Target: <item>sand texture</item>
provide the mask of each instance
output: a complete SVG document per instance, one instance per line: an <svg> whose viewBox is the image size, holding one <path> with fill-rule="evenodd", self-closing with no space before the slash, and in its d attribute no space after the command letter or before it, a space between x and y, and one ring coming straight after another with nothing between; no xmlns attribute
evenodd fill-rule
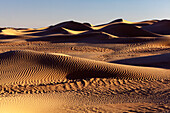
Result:
<svg viewBox="0 0 170 113"><path fill-rule="evenodd" d="M0 28L0 113L94 113L107 113L150 112L170 112L169 102L170 84L170 20L150 20L139 22L132 22L121 19L117 19L105 24L97 25L93 25L89 23L81 23L73 21L68 21L42 28Z"/></svg>

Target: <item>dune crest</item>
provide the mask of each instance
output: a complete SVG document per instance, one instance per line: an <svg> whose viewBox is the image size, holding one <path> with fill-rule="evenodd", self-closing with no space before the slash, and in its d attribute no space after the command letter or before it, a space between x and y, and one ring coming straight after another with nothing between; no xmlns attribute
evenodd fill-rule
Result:
<svg viewBox="0 0 170 113"><path fill-rule="evenodd" d="M111 23L115 23L119 22L124 23L130 23L128 24L132 23L134 23L123 19L116 19L116 20L109 22Z"/></svg>

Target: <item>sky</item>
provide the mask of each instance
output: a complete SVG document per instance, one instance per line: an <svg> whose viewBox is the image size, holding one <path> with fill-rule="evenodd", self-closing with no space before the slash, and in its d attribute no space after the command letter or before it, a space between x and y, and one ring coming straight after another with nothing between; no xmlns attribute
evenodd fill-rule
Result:
<svg viewBox="0 0 170 113"><path fill-rule="evenodd" d="M95 25L106 23L112 21L116 19L122 18L126 20L136 22L134 21L139 21L155 19L170 19L170 0L0 0L0 27L30 27L35 28L44 27L66 21L75 20L73 21L84 22L88 22Z"/></svg>

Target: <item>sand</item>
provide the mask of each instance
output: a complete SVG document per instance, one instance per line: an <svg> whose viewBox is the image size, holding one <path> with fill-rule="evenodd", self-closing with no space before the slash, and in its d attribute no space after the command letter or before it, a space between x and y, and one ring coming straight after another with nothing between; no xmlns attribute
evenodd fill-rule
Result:
<svg viewBox="0 0 170 113"><path fill-rule="evenodd" d="M89 23L81 23L73 21L62 22L58 24L36 29L30 28L0 28L0 113L62 113L105 112L114 113L139 112L170 112L169 102L170 72L170 64L169 60L170 56L169 20L150 20L139 22L132 22L121 19L117 19L105 24L97 25L93 25Z"/></svg>

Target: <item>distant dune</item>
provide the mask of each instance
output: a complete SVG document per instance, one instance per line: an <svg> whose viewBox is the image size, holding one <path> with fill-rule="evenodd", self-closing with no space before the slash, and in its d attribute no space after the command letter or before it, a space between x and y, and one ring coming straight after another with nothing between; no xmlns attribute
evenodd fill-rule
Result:
<svg viewBox="0 0 170 113"><path fill-rule="evenodd" d="M79 33L65 34L49 35L36 38L27 39L27 41L44 41L59 42L75 42L79 43L88 42L90 43L91 41L92 43L99 42L101 43L107 41L107 40L117 38L116 36L103 32L99 31L94 32L88 31L87 31L80 33L80 30ZM71 32L67 30L69 29L64 29L69 32Z"/></svg>
<svg viewBox="0 0 170 113"><path fill-rule="evenodd" d="M160 21L151 25L145 26L142 28L144 29L154 33L156 33L164 35L170 35L170 29L169 31L170 27L170 20L164 20Z"/></svg>
<svg viewBox="0 0 170 113"><path fill-rule="evenodd" d="M14 29L8 28L7 29L3 29L1 32L3 33L1 34L8 35L20 35L22 34L18 31Z"/></svg>
<svg viewBox="0 0 170 113"><path fill-rule="evenodd" d="M141 112L170 112L169 102L170 74L170 20L150 20L138 22L132 22L122 19L117 19L104 24L94 25L86 22L84 23L72 21L68 21L53 25L40 28L0 28L0 113L77 113L85 112L89 113L94 112L101 113L114 112L118 113Z"/></svg>
<svg viewBox="0 0 170 113"><path fill-rule="evenodd" d="M117 19L115 20L114 20L108 24L113 23L119 23L117 22L126 23L134 23L123 19Z"/></svg>
<svg viewBox="0 0 170 113"><path fill-rule="evenodd" d="M112 24L105 27L101 29L101 30L114 35L121 37L157 37L159 36L155 34L144 30L140 28L138 28L130 24L120 23L116 24Z"/></svg>
<svg viewBox="0 0 170 113"><path fill-rule="evenodd" d="M67 21L69 22L65 22L52 26L51 26L47 29L52 29L64 27L65 28L77 31L90 30L91 30L91 26L87 25L89 24L84 24L72 21Z"/></svg>

